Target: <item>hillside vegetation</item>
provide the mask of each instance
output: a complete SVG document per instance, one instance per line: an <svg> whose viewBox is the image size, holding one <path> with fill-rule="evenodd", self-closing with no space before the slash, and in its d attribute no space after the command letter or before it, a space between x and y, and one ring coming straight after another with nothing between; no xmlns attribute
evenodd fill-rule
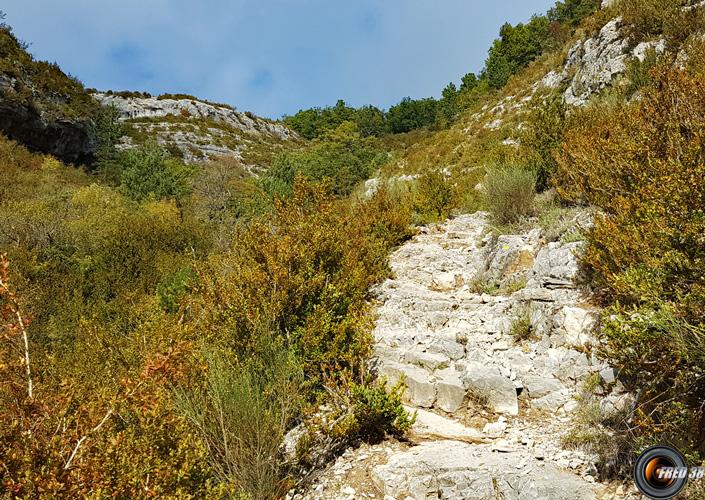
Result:
<svg viewBox="0 0 705 500"><path fill-rule="evenodd" d="M648 444L665 441L677 444L695 464L705 455L705 273L705 92L701 86L705 73L705 9L680 0L621 0L602 10L598 0L564 0L547 13L515 26L503 25L482 71L447 86L441 99L404 99L386 112L370 106L354 109L341 101L329 108L303 110L283 121L306 140L256 153L251 163L231 156L187 165L144 130L133 132L134 149L118 147L126 131L114 108L97 109L78 82L65 76L56 66L34 61L6 26L0 29L0 74L12 76L29 69L36 88L77 97L56 101L46 110L75 116L94 112L95 162L91 169L69 166L0 136L0 460L3 494L9 497L80 497L277 498L348 445L403 435L412 420L401 404L402 387L385 389L370 373L371 287L388 276L387 253L415 233L414 225L443 219L455 213L488 210L495 230L538 222L550 235L578 206L596 207L595 224L573 238L586 240L585 282L603 308L599 353L620 370L619 381L636 394L636 405L621 419L594 418L576 431L570 444L601 453L604 474L627 474L635 453ZM642 42L664 41L665 50L627 59L624 71L592 96L584 107L568 107L563 97L573 73L554 84L545 75L560 74L575 43L593 36L620 14L629 51ZM304 421L310 429L292 455L281 448L285 433ZM30 90L16 94L18 105L34 107ZM244 163L260 165L259 176L253 176Z"/></svg>

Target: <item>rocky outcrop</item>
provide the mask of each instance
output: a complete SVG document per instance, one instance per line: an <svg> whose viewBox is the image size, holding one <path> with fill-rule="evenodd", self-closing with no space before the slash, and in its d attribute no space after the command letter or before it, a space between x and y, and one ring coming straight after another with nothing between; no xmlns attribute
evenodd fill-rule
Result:
<svg viewBox="0 0 705 500"><path fill-rule="evenodd" d="M629 42L623 31L621 17L607 23L595 37L577 43L570 49L563 73L570 78L570 83L564 95L566 104L573 106L585 104L590 97L612 83L615 76L625 71L628 56L627 51Z"/></svg>
<svg viewBox="0 0 705 500"><path fill-rule="evenodd" d="M570 50L561 76L568 85L564 95L565 103L570 106L582 106L586 104L590 97L598 93L613 83L616 77L625 71L629 61L635 59L643 62L650 49L661 55L666 49L666 44L664 40L655 40L638 43L631 51L628 50L631 44L621 18L616 18L607 23L596 36L577 42Z"/></svg>
<svg viewBox="0 0 705 500"><path fill-rule="evenodd" d="M212 104L192 99L162 99L151 97L122 97L118 95L110 95L102 93L94 93L93 97L104 106L112 105L116 107L123 120L147 118L164 118L169 116L182 117L192 117L219 122L245 132L255 134L267 134L283 140L291 138L294 133L284 125L259 118L250 114L241 113L230 107Z"/></svg>
<svg viewBox="0 0 705 500"><path fill-rule="evenodd" d="M55 113L45 113L44 101L62 99L61 96L44 95L38 92L32 92L30 82L26 81L22 82L0 74L0 131L9 138L21 143L32 151L54 155L66 163L87 164L92 162L96 147L96 143L91 132L91 117L71 118ZM17 99L18 92L20 85L24 90L29 88L32 93L31 97L26 99Z"/></svg>
<svg viewBox="0 0 705 500"><path fill-rule="evenodd" d="M589 375L594 374L615 390L602 394L605 412L627 407L633 399L621 389L614 370L590 352L599 313L575 283L579 270L577 258L583 247L582 242L545 242L540 228L512 235L493 236L487 214L479 212L425 228L389 257L394 276L376 288L379 303L374 333L377 374L392 383L403 378L408 386L405 396L409 412L417 415L408 438L412 447L387 443L344 455L323 474L310 490L292 498L375 498L448 499L543 498L562 499L625 498L613 486L598 483L592 456L580 451L563 449L561 438L572 430L577 395ZM577 214L573 224L588 225L589 214Z"/></svg>
<svg viewBox="0 0 705 500"><path fill-rule="evenodd" d="M280 143L298 138L295 133L282 124L257 117L250 113L241 113L228 106L209 103L194 99L183 98L127 97L113 94L95 93L94 98L103 106L115 106L122 121L129 121L141 134L154 137L162 144L173 151L178 151L186 162L196 162L219 156L230 156L238 158L247 166L246 151L262 144L276 146ZM132 147L135 142L126 138L122 147Z"/></svg>

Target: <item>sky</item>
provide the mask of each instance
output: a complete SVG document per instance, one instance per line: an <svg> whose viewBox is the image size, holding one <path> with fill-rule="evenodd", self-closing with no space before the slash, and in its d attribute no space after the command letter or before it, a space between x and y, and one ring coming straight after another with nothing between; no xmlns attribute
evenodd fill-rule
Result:
<svg viewBox="0 0 705 500"><path fill-rule="evenodd" d="M482 67L489 47L504 22L519 23L552 7L554 0L129 0L3 0L0 9L6 13L6 21L37 58L57 62L65 71L81 79L88 88L147 91L151 93L187 93L274 119L309 107L331 105L341 98L353 106L372 104L384 109L404 98L438 97L446 84Z"/></svg>

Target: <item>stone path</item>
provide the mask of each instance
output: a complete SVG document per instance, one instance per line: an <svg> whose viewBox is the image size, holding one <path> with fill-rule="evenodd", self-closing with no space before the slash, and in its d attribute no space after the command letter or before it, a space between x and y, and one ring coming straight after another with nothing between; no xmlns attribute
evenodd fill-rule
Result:
<svg viewBox="0 0 705 500"><path fill-rule="evenodd" d="M590 353L591 334L598 316L574 283L578 270L576 256L582 243L544 242L540 229L517 235L492 236L486 214L476 212L425 229L389 257L394 276L378 287L378 317L374 333L377 372L391 383L403 378L407 384L408 409L418 415L408 443L389 442L346 451L301 498L585 499L629 497L622 486L597 484L591 456L562 448L561 439L571 429L578 391L589 374L598 374L607 385L615 383L615 372ZM605 411L629 404L631 397L616 390L602 399Z"/></svg>

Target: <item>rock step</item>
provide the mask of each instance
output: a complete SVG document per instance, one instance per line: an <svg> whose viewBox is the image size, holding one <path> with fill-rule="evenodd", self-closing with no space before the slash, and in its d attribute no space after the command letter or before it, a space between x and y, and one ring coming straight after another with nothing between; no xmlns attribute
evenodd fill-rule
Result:
<svg viewBox="0 0 705 500"><path fill-rule="evenodd" d="M386 498L438 499L495 500L499 498L510 500L550 499L555 500L589 500L597 498L593 485L549 462L540 461L528 455L506 454L479 449L473 445L456 441L441 440L423 443L403 453L392 455L386 464L375 467L372 471L372 478Z"/></svg>

